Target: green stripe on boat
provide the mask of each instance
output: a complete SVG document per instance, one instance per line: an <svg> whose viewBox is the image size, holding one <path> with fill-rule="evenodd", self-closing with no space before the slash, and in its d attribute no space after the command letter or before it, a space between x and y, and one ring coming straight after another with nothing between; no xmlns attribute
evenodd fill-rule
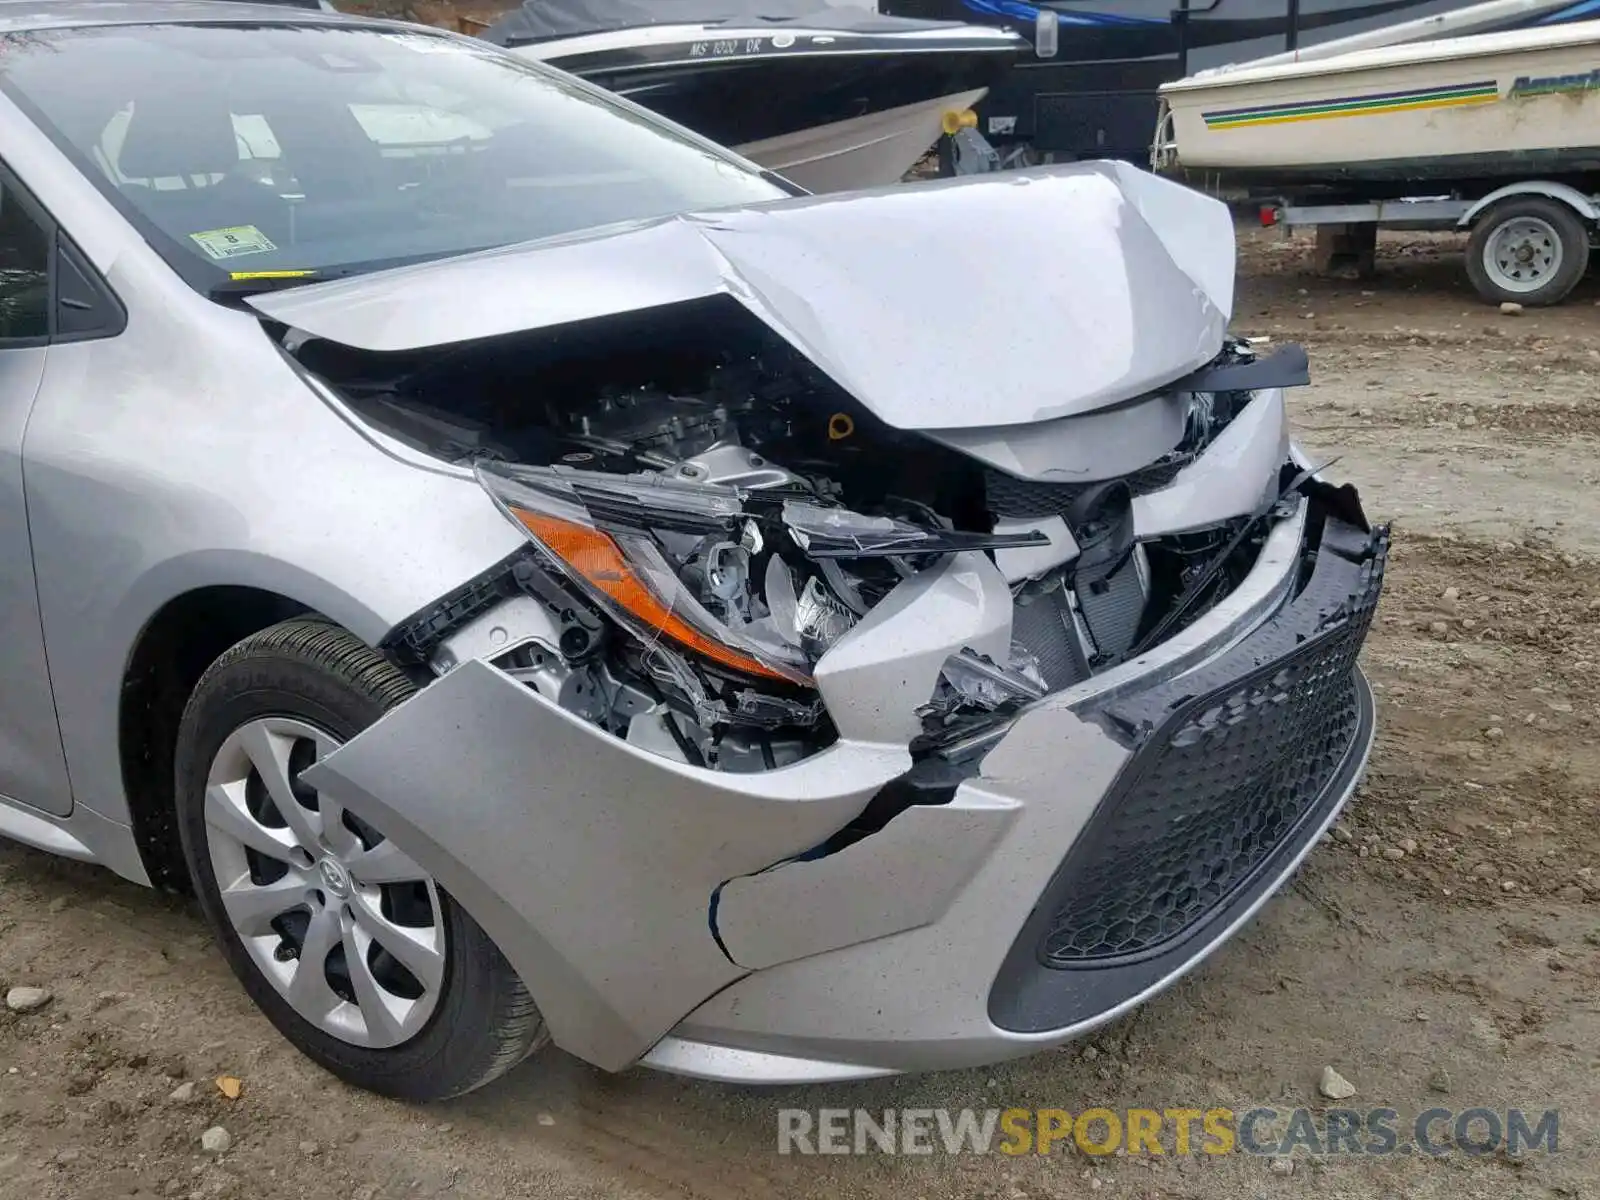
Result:
<svg viewBox="0 0 1600 1200"><path fill-rule="evenodd" d="M1341 97L1202 113L1203 122L1210 128L1317 118L1365 115L1414 108L1485 102L1499 98L1498 86L1493 80L1363 96Z"/></svg>

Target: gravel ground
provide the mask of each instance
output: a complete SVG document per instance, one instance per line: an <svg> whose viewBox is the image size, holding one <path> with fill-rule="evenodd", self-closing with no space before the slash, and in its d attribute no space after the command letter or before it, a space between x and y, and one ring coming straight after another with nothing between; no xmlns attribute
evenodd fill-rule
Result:
<svg viewBox="0 0 1600 1200"><path fill-rule="evenodd" d="M375 1200L417 1196L676 1197L812 1196L894 1198L1064 1196L1234 1198L1314 1189L1341 1197L1575 1197L1595 1194L1600 973L1600 574L1600 345L1593 278L1560 310L1505 316L1471 298L1451 239L1385 240L1376 282L1324 281L1306 270L1306 242L1247 232L1238 329L1309 344L1316 383L1294 400L1301 437L1363 488L1370 512L1396 519L1394 567L1365 660L1379 697L1382 732L1367 784L1343 821L1281 897L1193 977L1094 1040L995 1069L809 1090L741 1091L638 1072L609 1077L552 1052L466 1100L422 1110L375 1099L332 1082L286 1046L242 996L191 906L14 846L0 846L0 987L41 986L52 998L31 1012L0 1011L0 1197L92 1199L158 1196ZM773 1151L779 1107L1171 1107L1324 1105L1317 1083L1330 1065L1356 1088L1348 1106L1561 1109L1561 1155L1298 1157L1291 1174L1248 1155L1158 1160L1085 1156L780 1157ZM237 1099L223 1095L217 1076L240 1080Z"/></svg>

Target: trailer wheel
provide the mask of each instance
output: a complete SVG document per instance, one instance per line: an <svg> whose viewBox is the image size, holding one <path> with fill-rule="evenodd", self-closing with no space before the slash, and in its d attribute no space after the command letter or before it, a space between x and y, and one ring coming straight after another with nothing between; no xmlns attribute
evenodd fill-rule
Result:
<svg viewBox="0 0 1600 1200"><path fill-rule="evenodd" d="M1564 203L1544 197L1526 196L1508 199L1492 206L1475 224L1468 245L1466 267L1473 286L1486 301L1496 304L1509 301L1528 306L1546 306L1559 303L1585 275L1590 253L1588 230L1580 216Z"/></svg>

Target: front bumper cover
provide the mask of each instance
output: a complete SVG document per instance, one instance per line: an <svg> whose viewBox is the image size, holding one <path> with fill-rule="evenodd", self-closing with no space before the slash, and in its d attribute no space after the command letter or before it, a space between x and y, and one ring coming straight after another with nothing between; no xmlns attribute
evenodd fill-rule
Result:
<svg viewBox="0 0 1600 1200"><path fill-rule="evenodd" d="M606 735L482 662L466 662L313 768L306 779L391 831L488 932L529 985L559 1046L610 1070L638 1061L694 1075L771 1082L841 1078L992 1062L1061 1041L1120 1014L1198 963L1282 883L1351 793L1373 738L1371 697L1353 663L1380 587L1387 539L1317 517L1303 498L1273 529L1249 577L1210 612L1153 651L1023 711L946 804L911 807L866 837L823 857L808 856L911 765L905 747L848 739L791 767L746 776L707 771L648 754ZM1127 887L1122 877L1142 868L1148 887ZM1220 762L1229 781L1204 778Z"/></svg>
<svg viewBox="0 0 1600 1200"><path fill-rule="evenodd" d="M1380 592L1388 538L1329 520L1310 580L1294 601L1239 643L1194 672L1138 693L1082 707L1134 753L1063 861L1010 951L989 998L990 1016L1000 1028L1032 1034L1080 1024L1166 977L1193 955L1193 946L1271 893L1355 783L1374 731L1372 698L1355 665Z"/></svg>

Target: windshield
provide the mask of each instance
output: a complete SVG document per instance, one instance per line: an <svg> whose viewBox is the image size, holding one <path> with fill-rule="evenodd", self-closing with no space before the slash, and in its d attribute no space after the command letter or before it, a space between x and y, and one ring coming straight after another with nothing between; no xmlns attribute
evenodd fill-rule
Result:
<svg viewBox="0 0 1600 1200"><path fill-rule="evenodd" d="M40 31L0 38L0 85L66 150L186 279L205 290L223 281L307 272L330 275L510 244L613 222L775 198L786 194L766 178L555 73L460 38L369 27L168 25Z"/></svg>

